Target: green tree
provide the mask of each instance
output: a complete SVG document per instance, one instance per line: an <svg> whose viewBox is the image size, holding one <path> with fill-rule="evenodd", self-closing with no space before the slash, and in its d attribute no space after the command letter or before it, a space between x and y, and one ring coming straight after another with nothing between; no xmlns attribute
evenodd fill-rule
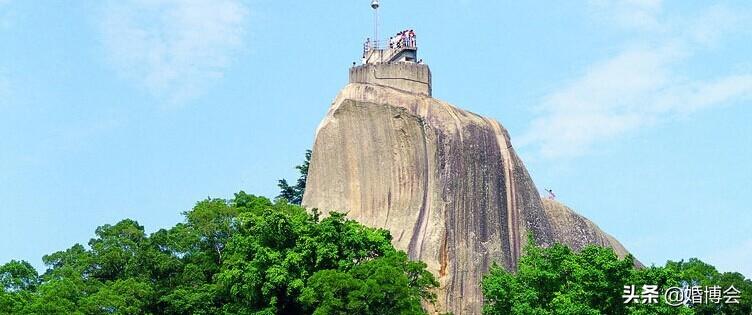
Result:
<svg viewBox="0 0 752 315"><path fill-rule="evenodd" d="M7 292L15 292L25 290L35 290L39 282L39 276L36 270L28 262L13 260L1 266L0 267L0 288Z"/></svg>
<svg viewBox="0 0 752 315"><path fill-rule="evenodd" d="M611 249L589 245L577 253L558 243L546 248L536 246L531 238L527 244L517 272L511 273L497 266L493 266L489 274L483 278L482 287L485 299L484 314L628 314L632 315L673 314L722 314L749 315L752 311L752 281L737 273L720 273L712 266L697 259L677 262L669 262L663 267L634 268L632 256L620 260ZM674 306L669 305L660 293L658 303L625 303L622 297L624 285L635 285L639 291L642 285L655 285L664 290L671 287L682 288L700 286L703 290L707 287L718 286L724 289L733 286L741 292L740 304L716 303L703 303Z"/></svg>
<svg viewBox="0 0 752 315"><path fill-rule="evenodd" d="M28 262L13 260L1 266L0 267L0 314L10 314L17 313L22 309L24 305L28 303L40 282L39 276L36 270Z"/></svg>
<svg viewBox="0 0 752 315"><path fill-rule="evenodd" d="M732 286L741 292L740 303L736 304L728 303L724 303L726 299L722 299L721 303L701 303L693 305L696 314L709 315L713 314L746 315L752 314L752 280L746 279L741 273L729 272L721 273L713 266L703 262L695 257L686 261L681 261L677 262L669 261L666 266L666 268L679 275L681 285L689 287L697 286L704 290L716 286L722 291L726 290Z"/></svg>
<svg viewBox="0 0 752 315"><path fill-rule="evenodd" d="M369 292L379 292L378 298L367 295L353 295L348 302L358 301L369 308L358 308L360 314L381 314L380 310L390 309L397 313L421 310L420 298L431 299L429 290L439 285L423 264L408 261L405 254L396 251L391 244L391 237L386 230L367 228L354 221L345 219L344 215L335 213L319 222L316 215L308 214L303 208L281 201L268 208L268 203L250 200L240 195L237 199L244 200L238 214L239 225L237 235L230 240L223 270L218 276L219 282L231 300L223 308L226 313L241 314L323 314L331 310L331 299L320 299L312 293L320 291L331 277L350 276L361 288L360 292L365 292L363 285L369 271L373 277L386 281L367 283Z"/></svg>
<svg viewBox="0 0 752 315"><path fill-rule="evenodd" d="M211 199L200 202L190 211L184 213L188 226L197 233L198 239L198 245L204 250L211 253L218 265L222 263L222 254L227 243L235 228L235 219L237 215L237 210L225 201L220 199Z"/></svg>
<svg viewBox="0 0 752 315"><path fill-rule="evenodd" d="M77 244L67 249L42 257L48 269L41 276L26 262L12 261L0 267L0 314L325 314L338 302L315 296L319 292L340 292L329 279L328 274L343 275L352 278L357 287L345 297L346 309L363 314L380 314L387 312L406 314L422 314L421 301L434 299L429 290L438 285L423 263L409 261L404 253L393 249L390 234L385 230L368 228L335 213L321 221L316 211L311 213L282 199L275 201L239 192L233 200L209 199L198 202L190 211L184 211L185 221L167 229L162 229L148 235L136 221L126 220L98 227L87 246Z"/></svg>
<svg viewBox="0 0 752 315"><path fill-rule="evenodd" d="M634 269L634 260L630 255L620 260L611 249L590 245L576 252L561 244L556 244L546 248L536 246L530 237L521 258L517 273L511 273L498 266L493 266L489 274L483 280L482 287L485 299L484 314L500 315L505 314L635 314L694 314L690 307L672 307L665 303L649 304L625 304L622 297L624 285L656 284L663 288L674 285L680 285L679 276L666 268L654 267L642 269Z"/></svg>
<svg viewBox="0 0 752 315"><path fill-rule="evenodd" d="M436 296L428 290L438 285L432 275L425 269L425 263L409 261L404 252L399 252L365 262L345 271L335 270L325 270L316 272L309 280L301 295L300 300L306 309L312 310L314 315L342 314L426 314L421 305L421 300L434 301Z"/></svg>
<svg viewBox="0 0 752 315"><path fill-rule="evenodd" d="M91 258L89 267L93 276L102 281L123 279L139 275L143 270L143 265L140 258L147 239L143 226L132 220L123 220L114 225L105 225L97 228L95 232L97 237L90 240L89 245L91 248Z"/></svg>
<svg viewBox="0 0 752 315"><path fill-rule="evenodd" d="M277 182L280 189L280 193L277 198L281 198L286 200L290 203L298 205L302 204L303 196L305 191L312 150L306 150L304 163L295 167L299 171L300 175L294 186L289 185L286 179L281 179Z"/></svg>
<svg viewBox="0 0 752 315"><path fill-rule="evenodd" d="M632 268L630 277L626 280L625 284L632 285L639 287L643 285L656 285L661 289L665 290L671 287L681 287L681 282L680 275L670 268L655 266L638 269ZM648 315L695 314L692 308L684 306L672 306L667 303L662 295L658 303L646 304L638 304L632 303L627 305L628 314L635 315Z"/></svg>
<svg viewBox="0 0 752 315"><path fill-rule="evenodd" d="M86 314L116 314L120 315L149 313L149 305L153 305L155 297L153 286L144 279L130 278L129 279L112 281L103 284L92 294L82 298L79 302L79 310Z"/></svg>

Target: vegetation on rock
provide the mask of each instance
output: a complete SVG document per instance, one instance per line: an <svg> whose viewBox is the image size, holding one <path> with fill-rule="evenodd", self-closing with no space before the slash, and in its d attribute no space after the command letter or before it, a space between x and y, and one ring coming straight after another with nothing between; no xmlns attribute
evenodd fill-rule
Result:
<svg viewBox="0 0 752 315"><path fill-rule="evenodd" d="M306 186L308 171L312 154L312 150L306 150L304 163L295 167L301 175L297 180L294 186L289 185L286 179L281 179L277 182L280 189L280 193L276 198L286 200L292 204L301 205Z"/></svg>

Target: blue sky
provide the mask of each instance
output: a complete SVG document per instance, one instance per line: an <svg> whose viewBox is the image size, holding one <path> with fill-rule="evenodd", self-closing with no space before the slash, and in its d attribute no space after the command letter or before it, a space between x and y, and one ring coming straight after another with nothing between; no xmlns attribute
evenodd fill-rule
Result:
<svg viewBox="0 0 752 315"><path fill-rule="evenodd" d="M304 151L312 145L314 131L339 88L346 84L348 66L359 57L363 40L373 32L369 0L308 1L236 0L188 1L34 1L0 0L0 262L23 258L42 268L41 256L88 240L97 226L126 218L136 219L150 231L180 222L180 213L207 196L227 198L239 190L274 197L278 177L293 178ZM382 0L382 34L413 27L418 35L421 57L432 67L435 97L503 122L539 188L553 188L561 200L611 233L645 263L661 263L696 256L726 270L741 271L752 278L752 214L748 200L752 192L752 60L752 8L747 1L700 2L643 0L541 1L436 1Z"/></svg>

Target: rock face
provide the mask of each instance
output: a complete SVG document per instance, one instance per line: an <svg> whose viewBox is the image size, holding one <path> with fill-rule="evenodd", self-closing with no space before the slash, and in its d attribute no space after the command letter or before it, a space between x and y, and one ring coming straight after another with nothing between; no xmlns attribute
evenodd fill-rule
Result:
<svg viewBox="0 0 752 315"><path fill-rule="evenodd" d="M556 241L567 245L574 250L580 250L585 246L591 244L612 248L619 257L625 257L629 252L614 238L603 231L591 221L575 212L575 211L556 201L546 199L542 199L543 205L547 219L551 225L552 231ZM636 265L642 265L637 260Z"/></svg>
<svg viewBox="0 0 752 315"><path fill-rule="evenodd" d="M349 217L369 226L389 229L396 247L406 251L412 259L423 260L440 281L437 310L456 314L480 314L482 305L480 281L494 261L512 271L516 268L527 233L532 233L537 243L545 245L560 241L576 249L590 243L611 246L622 256L627 252L617 241L586 219L560 204L541 198L525 167L513 149L507 132L498 122L455 107L431 97L430 72L425 65L401 65L369 65L351 69L351 82L339 93L317 131L303 204L306 208L317 208L323 211L347 211ZM380 75L381 67L388 67L389 76Z"/></svg>

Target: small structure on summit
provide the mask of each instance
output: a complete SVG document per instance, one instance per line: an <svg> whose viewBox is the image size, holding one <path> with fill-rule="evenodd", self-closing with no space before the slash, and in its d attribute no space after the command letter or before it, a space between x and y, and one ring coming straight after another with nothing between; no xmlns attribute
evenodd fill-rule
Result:
<svg viewBox="0 0 752 315"><path fill-rule="evenodd" d="M363 55L362 60L363 64L394 63L417 63L417 45L416 36L414 30L409 29L400 32L387 40L381 41L368 38L364 44Z"/></svg>
<svg viewBox="0 0 752 315"><path fill-rule="evenodd" d="M386 40L379 40L379 11L380 5L379 0L373 0L370 5L374 10L374 37L366 39L363 49L362 64L392 63L403 62L414 63L419 62L417 58L417 43L415 33L411 28L400 32Z"/></svg>
<svg viewBox="0 0 752 315"><path fill-rule="evenodd" d="M374 10L374 37L366 40L363 46L362 65L355 65L350 69L349 78L349 83L360 83L381 85L409 92L431 96L431 70L417 58L417 43L415 31L411 29L404 30L385 40L379 40L378 10L380 5L378 0L373 0L371 6Z"/></svg>

